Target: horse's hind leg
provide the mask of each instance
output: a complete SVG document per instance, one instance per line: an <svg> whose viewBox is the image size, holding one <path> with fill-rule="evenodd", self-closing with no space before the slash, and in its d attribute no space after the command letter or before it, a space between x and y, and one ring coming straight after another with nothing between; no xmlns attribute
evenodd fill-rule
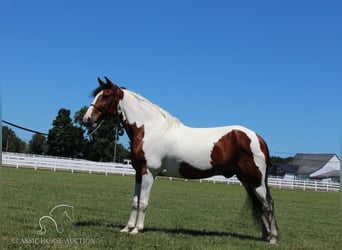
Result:
<svg viewBox="0 0 342 250"><path fill-rule="evenodd" d="M267 185L262 185L257 188L249 187L245 186L246 189L252 201L253 207L253 212L255 217L261 221L263 235L262 236L263 240L265 240L274 245L277 241L279 236L277 223L276 222L274 212L274 204Z"/></svg>

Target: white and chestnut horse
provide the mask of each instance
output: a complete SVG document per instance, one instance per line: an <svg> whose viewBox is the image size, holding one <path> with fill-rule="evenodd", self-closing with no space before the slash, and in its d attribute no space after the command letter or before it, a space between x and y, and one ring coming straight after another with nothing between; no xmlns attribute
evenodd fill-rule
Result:
<svg viewBox="0 0 342 250"><path fill-rule="evenodd" d="M134 92L118 87L105 77L106 83L98 78L100 86L93 91L94 99L84 116L84 122L91 131L95 130L106 117L117 114L124 127L131 142L132 163L136 173L136 181L131 214L127 224L121 231L135 234L144 229L145 212L148 205L151 190L155 177L161 174L165 176L193 179L205 178L216 175L222 175L228 178L234 175L241 181L252 201L254 214L262 225L263 239L272 243L276 243L278 239L278 229L274 214L274 204L267 183L267 169L269 165L269 154L267 146L263 139L253 131L241 126L230 126L210 128L192 128L185 125L165 111Z"/></svg>

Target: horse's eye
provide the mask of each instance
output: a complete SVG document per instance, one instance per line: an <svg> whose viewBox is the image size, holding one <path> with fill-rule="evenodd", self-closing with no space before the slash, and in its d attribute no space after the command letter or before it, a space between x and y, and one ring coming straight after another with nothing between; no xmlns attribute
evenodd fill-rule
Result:
<svg viewBox="0 0 342 250"><path fill-rule="evenodd" d="M109 97L109 95L103 95L102 98L103 100L107 100Z"/></svg>

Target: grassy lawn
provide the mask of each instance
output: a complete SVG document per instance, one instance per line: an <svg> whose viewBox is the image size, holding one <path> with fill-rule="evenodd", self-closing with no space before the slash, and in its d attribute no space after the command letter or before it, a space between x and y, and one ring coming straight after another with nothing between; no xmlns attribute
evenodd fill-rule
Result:
<svg viewBox="0 0 342 250"><path fill-rule="evenodd" d="M2 249L145 249L285 249L340 249L341 226L340 201L340 193L333 193L280 189L271 189L276 207L276 215L281 236L278 246L272 246L259 240L261 232L254 224L245 201L246 197L244 189L238 185L233 185L178 181L170 181L159 178L154 185L145 223L146 231L135 236L120 233L119 230L125 225L129 216L135 177L80 173L60 172L2 167L1 196L1 227ZM56 231L54 223L50 220L45 220L46 232L43 236L36 233L40 230L39 221L43 216L49 216L50 210L60 204L73 206L74 221L71 221L60 212L53 217L60 228L61 233Z"/></svg>

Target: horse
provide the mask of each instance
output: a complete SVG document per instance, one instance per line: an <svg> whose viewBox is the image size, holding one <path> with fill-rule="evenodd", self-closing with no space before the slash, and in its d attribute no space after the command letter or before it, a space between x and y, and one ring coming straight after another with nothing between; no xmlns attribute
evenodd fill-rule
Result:
<svg viewBox="0 0 342 250"><path fill-rule="evenodd" d="M84 124L88 127L89 133L96 130L107 117L117 115L125 130L131 142L131 149L132 165L136 172L135 179L135 187L131 212L128 222L120 232L136 234L144 229L145 212L148 206L152 185L157 175L190 179L199 179L206 178L216 175L222 175L227 178L236 175L244 187L252 203L253 214L262 226L262 239L272 244L276 244L279 236L274 211L274 203L267 182L267 170L270 165L269 151L265 142L258 134L247 128L240 126L230 126L207 128L194 128L186 126L166 111L143 97L134 92L118 86L105 77L105 81L98 78L99 85L93 92L94 99L83 117Z"/></svg>

